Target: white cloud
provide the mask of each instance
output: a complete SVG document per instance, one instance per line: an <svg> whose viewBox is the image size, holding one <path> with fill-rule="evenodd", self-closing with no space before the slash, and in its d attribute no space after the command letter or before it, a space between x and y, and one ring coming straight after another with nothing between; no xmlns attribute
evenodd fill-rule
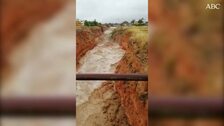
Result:
<svg viewBox="0 0 224 126"><path fill-rule="evenodd" d="M133 19L139 19L143 17L143 18L147 19L148 11L148 0L76 0L76 17L77 19L86 20L92 20L96 19L96 20L104 23L107 22L113 22L111 23L119 22L117 23L122 22L125 20L131 21Z"/></svg>

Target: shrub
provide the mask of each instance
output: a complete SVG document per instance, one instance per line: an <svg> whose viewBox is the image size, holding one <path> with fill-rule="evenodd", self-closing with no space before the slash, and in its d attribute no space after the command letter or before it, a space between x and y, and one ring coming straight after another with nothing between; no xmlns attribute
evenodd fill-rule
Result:
<svg viewBox="0 0 224 126"><path fill-rule="evenodd" d="M96 21L97 20L91 21L89 21L85 20L84 22L84 26L100 26L102 24Z"/></svg>

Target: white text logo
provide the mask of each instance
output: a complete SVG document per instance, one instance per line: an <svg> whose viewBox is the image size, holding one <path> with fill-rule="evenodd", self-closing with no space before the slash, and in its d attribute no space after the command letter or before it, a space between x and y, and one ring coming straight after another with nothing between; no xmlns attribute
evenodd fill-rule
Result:
<svg viewBox="0 0 224 126"><path fill-rule="evenodd" d="M206 9L213 9L211 10L216 9L217 10L221 8L221 4L207 4Z"/></svg>

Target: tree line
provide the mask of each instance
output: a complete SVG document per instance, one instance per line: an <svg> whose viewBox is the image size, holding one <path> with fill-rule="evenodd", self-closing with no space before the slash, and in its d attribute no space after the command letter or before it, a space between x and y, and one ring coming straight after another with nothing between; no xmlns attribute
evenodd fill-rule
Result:
<svg viewBox="0 0 224 126"><path fill-rule="evenodd" d="M137 26L144 26L148 24L148 22L143 20L145 19L143 18L142 18L138 20L133 19L135 20L133 20L129 23L128 21L124 21L123 23L132 24L130 25Z"/></svg>
<svg viewBox="0 0 224 126"><path fill-rule="evenodd" d="M96 21L97 20L91 21L89 21L85 20L84 22L84 26L100 26L102 24Z"/></svg>
<svg viewBox="0 0 224 126"><path fill-rule="evenodd" d="M132 20L131 22L125 21L121 23L107 23L104 25L118 25L125 26L129 25L130 27L130 25L135 26L144 26L148 24L148 22L143 19L145 18L143 18L136 20ZM77 21L79 25L90 26L100 26L103 25L99 22L95 20L91 21L86 20L82 21L78 21L80 20Z"/></svg>

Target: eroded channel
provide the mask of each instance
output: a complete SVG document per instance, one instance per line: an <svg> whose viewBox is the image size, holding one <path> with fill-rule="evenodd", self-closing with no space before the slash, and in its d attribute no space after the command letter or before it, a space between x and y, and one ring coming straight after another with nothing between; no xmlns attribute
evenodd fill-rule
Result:
<svg viewBox="0 0 224 126"><path fill-rule="evenodd" d="M113 82L93 81L77 81L76 97L76 122L78 126L111 126L115 125L124 126L129 126L128 122L120 102L120 98L116 91L114 90L114 86ZM113 41L110 36L114 28L110 28L110 29L106 31L99 39L97 46L88 52L86 54L80 61L80 66L77 71L77 73L114 73L118 62L120 61L123 56L125 52L120 46L119 43Z"/></svg>
<svg viewBox="0 0 224 126"><path fill-rule="evenodd" d="M122 58L125 52L124 51L117 42L112 41L110 37L111 33L114 28L109 28L111 29L106 30L99 40L100 40L96 47L86 53L86 55L81 58L80 62L80 66L77 70L77 73L114 73L116 66L117 62ZM76 95L77 105L79 105L87 101L90 94L93 90L99 87L102 83L102 81L79 81L76 83L77 85Z"/></svg>

